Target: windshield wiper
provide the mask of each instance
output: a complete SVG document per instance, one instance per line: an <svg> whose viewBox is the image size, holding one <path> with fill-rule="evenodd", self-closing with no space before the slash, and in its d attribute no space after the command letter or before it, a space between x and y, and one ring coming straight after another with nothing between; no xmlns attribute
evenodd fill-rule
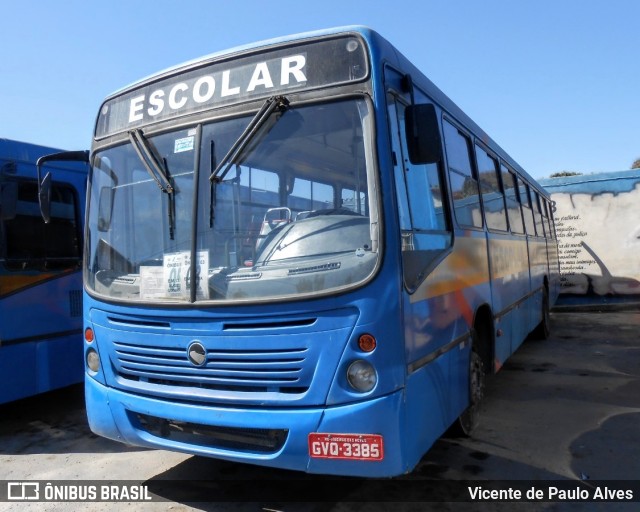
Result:
<svg viewBox="0 0 640 512"><path fill-rule="evenodd" d="M175 192L165 159L161 164L150 148L147 140L140 129L135 129L128 132L131 143L135 151L146 170L151 177L157 184L161 191L168 194L168 212L169 234L170 239L174 241L175 229Z"/></svg>
<svg viewBox="0 0 640 512"><path fill-rule="evenodd" d="M234 143L225 156L217 163L215 153L215 142L211 140L211 159L210 163L211 173L209 179L211 183L211 190L209 226L212 228L214 224L217 195L216 187L223 181L230 168L259 131L266 123L270 118L271 114L275 111L283 112L288 108L289 102L287 98L283 96L275 96L267 99L239 137Z"/></svg>
<svg viewBox="0 0 640 512"><path fill-rule="evenodd" d="M148 173L163 192L170 194L174 192L173 187L167 174L166 168L159 162L149 147L146 139L140 129L134 129L129 132L129 137L133 147Z"/></svg>
<svg viewBox="0 0 640 512"><path fill-rule="evenodd" d="M231 166L237 158L244 150L256 134L264 125L274 111L284 112L290 104L287 98L283 96L276 96L267 99L243 132L235 142L227 153L221 160L211 174L209 178L212 183L221 183Z"/></svg>

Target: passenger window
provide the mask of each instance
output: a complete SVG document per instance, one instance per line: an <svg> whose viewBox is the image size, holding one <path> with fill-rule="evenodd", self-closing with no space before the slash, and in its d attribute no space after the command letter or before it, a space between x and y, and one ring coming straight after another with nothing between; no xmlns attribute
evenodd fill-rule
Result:
<svg viewBox="0 0 640 512"><path fill-rule="evenodd" d="M361 215L368 215L366 196L365 192L358 192L351 189L343 188L341 191L341 208L345 208Z"/></svg>
<svg viewBox="0 0 640 512"><path fill-rule="evenodd" d="M61 270L77 268L81 259L80 229L78 221L77 201L73 188L53 183L51 195L51 221L46 225L40 214L38 203L38 189L35 181L19 181L17 190L16 215L12 218L4 221L4 231L6 243L4 256L6 268L13 271L22 270Z"/></svg>
<svg viewBox="0 0 640 512"><path fill-rule="evenodd" d="M479 227L483 227L482 214L479 196L479 186L472 167L470 151L471 147L469 138L454 126L445 120L444 125L444 135L452 197L453 201L456 219L460 225Z"/></svg>
<svg viewBox="0 0 640 512"><path fill-rule="evenodd" d="M335 208L334 201L334 188L330 185L324 183L314 182L296 177L292 192L289 198L289 207L296 213L300 210L307 211L311 211L331 209Z"/></svg>
<svg viewBox="0 0 640 512"><path fill-rule="evenodd" d="M543 215L542 213L540 197L538 192L532 190L532 197L534 204L534 215L536 223L536 229L539 237L545 237L545 229Z"/></svg>
<svg viewBox="0 0 640 512"><path fill-rule="evenodd" d="M505 208L505 200L498 170L497 161L492 157L483 149L476 145L476 156L480 183L480 187L482 194L485 219L488 228L492 230L507 231L507 220Z"/></svg>
<svg viewBox="0 0 640 512"><path fill-rule="evenodd" d="M545 199L543 199L543 204L546 222L547 222L548 229L547 234L548 232L548 238L555 239L555 230L554 232L551 204Z"/></svg>
<svg viewBox="0 0 640 512"><path fill-rule="evenodd" d="M242 167L236 170L236 174L239 170L240 185L247 188L249 195L250 202L267 206L278 206L277 196L279 192L280 184L279 177L276 173L259 169L247 167Z"/></svg>
<svg viewBox="0 0 640 512"><path fill-rule="evenodd" d="M511 232L515 234L524 234L524 230L522 212L518 195L516 176L503 165L501 169L508 215Z"/></svg>
<svg viewBox="0 0 640 512"><path fill-rule="evenodd" d="M519 188L519 192L521 203L524 221L526 229L526 233L531 236L536 236L535 225L535 221L533 215L533 211L531 206L531 202L529 194L529 189L528 185L524 183L520 177L518 177Z"/></svg>

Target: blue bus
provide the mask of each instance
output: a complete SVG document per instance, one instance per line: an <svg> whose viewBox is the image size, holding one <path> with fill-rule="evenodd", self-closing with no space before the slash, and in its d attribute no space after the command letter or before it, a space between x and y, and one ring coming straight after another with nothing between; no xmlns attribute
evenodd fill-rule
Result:
<svg viewBox="0 0 640 512"><path fill-rule="evenodd" d="M350 27L287 37L218 53L148 78L108 97L99 110L91 153L84 263L84 320L87 412L91 429L97 434L130 444L313 473L377 477L410 472L436 439L452 425L468 434L475 424L486 375L496 372L531 332L548 336L550 307L557 296L558 267L552 205L546 192L468 117L387 41L368 28Z"/></svg>
<svg viewBox="0 0 640 512"><path fill-rule="evenodd" d="M50 221L45 224L40 213L36 161L56 149L0 138L0 404L73 384L82 382L84 375L82 325L82 277L81 273L83 224L87 176L87 165L44 166L44 170L55 175L55 181L50 183Z"/></svg>

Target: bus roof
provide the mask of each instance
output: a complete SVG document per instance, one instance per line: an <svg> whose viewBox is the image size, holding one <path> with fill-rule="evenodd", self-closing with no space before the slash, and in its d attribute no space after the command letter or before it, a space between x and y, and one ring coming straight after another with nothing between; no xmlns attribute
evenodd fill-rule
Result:
<svg viewBox="0 0 640 512"><path fill-rule="evenodd" d="M234 55L246 52L290 42L299 41L329 35L345 33L376 34L374 31L364 26L354 25L293 34L250 43L222 50L199 57L170 67L136 81L120 89L109 95L106 99L107 100L119 95L131 89L134 89L150 81L155 80L161 77L183 71L223 57L227 58Z"/></svg>
<svg viewBox="0 0 640 512"><path fill-rule="evenodd" d="M13 140L4 138L0 138L0 161L12 161L17 163L34 165L40 157L54 153L63 152L64 150L47 146L43 146L31 143ZM45 167L63 169L74 172L87 173L87 168L86 164L80 162L64 161L59 162L49 162L45 164Z"/></svg>
<svg viewBox="0 0 640 512"><path fill-rule="evenodd" d="M43 146L25 142L2 138L0 138L0 158L28 162L35 162L39 157L56 152L62 151L63 150L45 146Z"/></svg>

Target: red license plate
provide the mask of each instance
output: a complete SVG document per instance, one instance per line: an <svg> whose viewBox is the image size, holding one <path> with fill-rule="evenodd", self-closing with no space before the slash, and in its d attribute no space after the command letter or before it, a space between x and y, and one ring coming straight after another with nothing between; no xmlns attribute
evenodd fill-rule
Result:
<svg viewBox="0 0 640 512"><path fill-rule="evenodd" d="M384 455L383 448L383 436L374 434L346 434L310 433L308 439L309 455L313 458L338 459L347 460L376 461L382 460Z"/></svg>

